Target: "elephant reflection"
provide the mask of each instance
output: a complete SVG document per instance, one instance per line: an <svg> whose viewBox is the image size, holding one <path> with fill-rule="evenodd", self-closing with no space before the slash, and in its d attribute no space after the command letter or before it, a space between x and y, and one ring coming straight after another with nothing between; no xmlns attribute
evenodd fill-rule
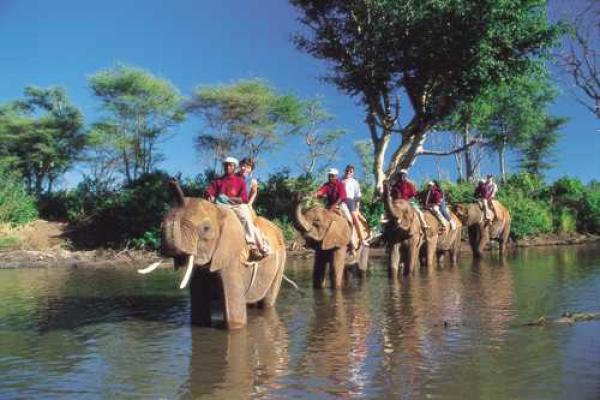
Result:
<svg viewBox="0 0 600 400"><path fill-rule="evenodd" d="M307 333L305 353L300 362L300 373L317 380L331 380L330 384L335 385L335 392L338 397L360 396L362 392L364 383L369 381L365 376L366 359L369 351L368 346L369 336L372 326L371 316L369 310L368 287L360 286L358 290L347 295L343 291L327 292L315 292L314 316Z"/></svg>
<svg viewBox="0 0 600 400"><path fill-rule="evenodd" d="M192 329L190 369L185 398L244 399L254 397L258 393L265 391L272 393L283 387L278 384L277 379L288 373L289 355L289 340L286 328L280 319L275 309L269 309L252 316L244 330L229 332L210 330L199 328Z"/></svg>

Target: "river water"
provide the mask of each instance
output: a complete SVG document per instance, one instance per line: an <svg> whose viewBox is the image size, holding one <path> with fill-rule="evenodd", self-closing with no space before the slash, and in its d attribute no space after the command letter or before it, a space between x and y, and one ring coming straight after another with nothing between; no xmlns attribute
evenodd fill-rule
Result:
<svg viewBox="0 0 600 400"><path fill-rule="evenodd" d="M93 269L64 268L0 270L0 399L64 398L88 399L305 398L575 399L600 399L600 321L532 326L522 325L543 315L559 318L563 311L600 313L600 248L588 247L515 250L503 264L487 253L485 261L475 266L466 253L456 267L445 266L390 282L383 262L371 261L371 276L364 282L351 277L348 288L338 292L311 290L310 266L307 260L289 260L286 273L304 289L299 293L285 283L275 311L250 309L248 328L235 332L189 326L189 293L177 289L180 276L167 268L143 277L129 267Z"/></svg>

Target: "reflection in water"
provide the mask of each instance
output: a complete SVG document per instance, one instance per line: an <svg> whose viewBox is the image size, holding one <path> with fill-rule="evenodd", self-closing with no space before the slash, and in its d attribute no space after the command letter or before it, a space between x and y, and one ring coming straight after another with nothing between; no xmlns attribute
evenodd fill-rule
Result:
<svg viewBox="0 0 600 400"><path fill-rule="evenodd" d="M189 378L184 397L189 398L246 399L281 389L281 385L276 382L277 378L287 373L289 360L288 337L286 329L275 310L261 310L261 312L249 313L248 325L245 329L238 331L215 331L208 328L193 328Z"/></svg>
<svg viewBox="0 0 600 400"><path fill-rule="evenodd" d="M523 249L512 254L503 264L492 256L477 264L468 259L453 267L446 265L390 282L383 264L371 263L372 276L364 281L352 280L344 291L311 290L310 261L290 260L287 273L304 288L303 294L283 288L276 310L250 309L247 329L231 332L216 329L189 327L189 296L174 287L171 271L158 271L150 277L141 277L125 268L86 270L63 269L0 271L0 398L240 398L489 398L564 398L595 399L600 397L600 340L600 321L584 322L572 326L526 327L522 324L543 315L558 316L565 311L600 312L600 250L592 248L563 248L555 249Z"/></svg>

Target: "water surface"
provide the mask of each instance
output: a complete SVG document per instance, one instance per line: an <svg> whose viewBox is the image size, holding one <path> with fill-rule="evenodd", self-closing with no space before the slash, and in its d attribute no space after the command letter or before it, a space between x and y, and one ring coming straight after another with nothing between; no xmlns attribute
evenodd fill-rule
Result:
<svg viewBox="0 0 600 400"><path fill-rule="evenodd" d="M269 312L250 308L248 328L232 333L216 329L191 327L189 323L189 295L177 289L180 277L170 270L159 270L149 276L138 275L129 267L94 269L51 268L47 269L0 270L0 398L146 399L247 398L326 398L563 399L600 399L600 321L542 327L527 327L522 325L543 315L559 317L563 311L600 312L600 247L565 247L548 249L527 249L513 252L503 264L489 255L483 263L473 264L466 253L456 267L446 265L390 283L383 262L371 262L371 277L365 281L350 279L348 288L338 292L311 290L309 261L289 260L286 273L304 289L301 294L284 284L276 310Z"/></svg>

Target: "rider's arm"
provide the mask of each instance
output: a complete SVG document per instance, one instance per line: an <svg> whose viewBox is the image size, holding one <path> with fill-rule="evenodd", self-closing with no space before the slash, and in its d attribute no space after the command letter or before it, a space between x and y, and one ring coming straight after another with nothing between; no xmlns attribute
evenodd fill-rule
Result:
<svg viewBox="0 0 600 400"><path fill-rule="evenodd" d="M252 206L257 197L258 189L258 185L256 180L254 179L252 179L250 191L248 198L248 203L251 207Z"/></svg>

